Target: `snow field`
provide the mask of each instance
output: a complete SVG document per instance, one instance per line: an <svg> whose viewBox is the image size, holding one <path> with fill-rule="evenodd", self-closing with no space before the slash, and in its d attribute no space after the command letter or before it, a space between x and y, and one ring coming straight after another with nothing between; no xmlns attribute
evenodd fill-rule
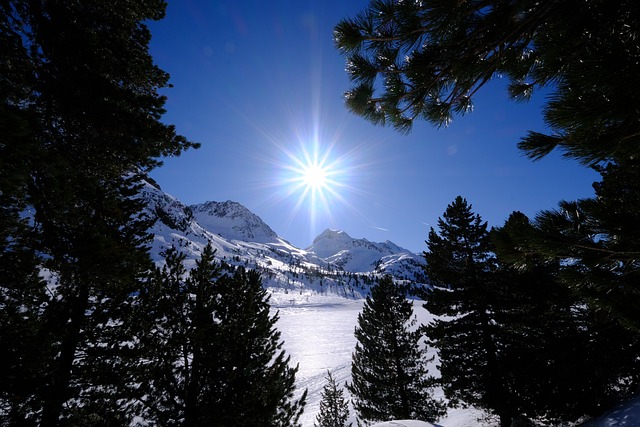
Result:
<svg viewBox="0 0 640 427"><path fill-rule="evenodd" d="M331 371L337 383L342 386L351 380L351 359L356 343L354 335L358 315L362 309L364 300L349 300L334 296L285 294L281 293L272 293L271 303L273 309L278 311L280 317L277 326L281 332L285 350L291 357L291 365L300 364L296 378L298 393L308 389L307 405L300 421L303 427L312 427L319 411L319 405L327 371ZM435 425L443 427L474 427L492 425L478 421L484 414L480 411L469 409L450 409L448 414ZM417 325L426 323L431 319L431 315L423 309L420 301L414 301L414 311L418 320ZM432 425L428 423L400 421L382 424L386 427L419 427ZM355 411L350 407L350 422L356 425ZM442 391L436 388L435 393L436 397L442 397ZM437 374L434 363L429 366L433 373ZM344 388L346 400L350 398L348 391ZM429 356L433 355L434 351L430 349Z"/></svg>
<svg viewBox="0 0 640 427"><path fill-rule="evenodd" d="M291 356L292 365L300 364L296 378L298 395L306 388L308 391L307 403L301 422L303 427L312 427L318 413L322 390L326 384L325 377L328 369L332 372L337 384L343 387L346 399L350 398L348 391L344 388L344 384L351 381L351 358L356 342L354 334L358 316L365 300L351 300L333 295L323 295L312 292L298 293L272 292L271 303L273 310L279 312L280 318L277 325L287 354ZM463 409L449 408L447 415L433 424L417 421L393 421L377 424L371 427L493 427L498 425L497 419L488 418L485 412L472 408ZM601 417L584 423L580 427L640 427L640 396L621 405ZM417 325L425 324L433 318L422 306L419 301L414 301L414 313L417 317ZM350 422L356 425L355 411L350 406ZM437 376L436 359L429 367L433 374ZM443 397L442 391L438 389L434 390L435 397ZM429 356L435 355L434 349L429 349Z"/></svg>
<svg viewBox="0 0 640 427"><path fill-rule="evenodd" d="M291 357L291 366L300 365L296 377L297 387L299 394L306 388L308 392L307 403L301 421L303 427L312 427L318 413L322 390L326 383L325 379L328 369L332 372L337 384L344 386L345 381L351 381L351 357L355 344L354 329L363 304L362 300L342 300L329 301L309 303L301 301L273 305L273 309L278 309L280 317L277 326L281 332L285 350ZM355 426L355 416L351 407L351 415ZM348 393L345 389L345 397L348 398Z"/></svg>

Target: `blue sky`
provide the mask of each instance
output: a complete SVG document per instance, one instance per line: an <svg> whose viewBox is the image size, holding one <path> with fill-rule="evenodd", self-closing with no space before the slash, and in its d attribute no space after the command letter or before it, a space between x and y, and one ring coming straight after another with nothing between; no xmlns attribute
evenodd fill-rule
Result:
<svg viewBox="0 0 640 427"><path fill-rule="evenodd" d="M545 131L540 112L545 95L537 95L530 103L518 104L508 101L504 81L498 78L480 91L474 102L475 110L443 129L417 122L409 136L372 124L346 110L341 93L350 88L344 59L333 46L332 31L336 23L365 9L369 1L293 0L247 1L171 0L164 20L152 23L151 52L157 64L171 75L172 88L162 91L168 97L164 122L175 124L179 133L203 146L170 160L151 174L165 191L187 204L231 200L241 203L260 217L283 238L304 249L326 228L345 230L350 236L377 242L388 240L420 254L426 247L427 232L457 195L462 195L491 226L500 226L514 209L533 217L539 210L555 208L558 201L593 196L592 183L599 175L556 153L540 161L531 163L515 146L527 130ZM328 180L321 189L306 188L300 174L306 163L321 165Z"/></svg>

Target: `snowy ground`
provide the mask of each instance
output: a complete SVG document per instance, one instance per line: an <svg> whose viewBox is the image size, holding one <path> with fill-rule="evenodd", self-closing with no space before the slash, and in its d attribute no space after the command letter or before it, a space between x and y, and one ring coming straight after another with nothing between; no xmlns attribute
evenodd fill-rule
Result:
<svg viewBox="0 0 640 427"><path fill-rule="evenodd" d="M307 405L301 421L304 427L312 427L319 409L319 405L327 371L331 371L337 383L342 385L350 379L350 371L351 357L355 344L354 330L358 313L360 312L363 302L359 300L346 300L342 298L330 298L310 297L311 303L305 298L294 299L286 297L276 298L275 293L272 298L272 306L278 309L280 317L277 328L281 331L287 353L291 356L292 364L299 364L299 370L296 377L299 390L308 389Z"/></svg>
<svg viewBox="0 0 640 427"><path fill-rule="evenodd" d="M308 389L307 405L301 420L303 427L312 427L317 415L327 370L331 371L337 383L342 385L351 379L350 367L352 354L356 342L354 334L358 313L362 310L363 300L349 300L338 297L313 294L295 294L273 293L271 301L272 307L279 311L280 318L278 326L285 344L284 346L293 364L300 364L297 376L298 389ZM492 425L477 421L483 414L473 410L450 410L448 416L439 421L437 425L445 427L486 426ZM414 303L414 309L420 323L425 323L429 320L428 313L424 311L419 303ZM351 409L351 420L355 425L355 415ZM348 397L346 389L344 394Z"/></svg>
<svg viewBox="0 0 640 427"><path fill-rule="evenodd" d="M274 309L279 311L280 319L277 326L281 332L285 350L291 357L292 364L300 364L297 378L298 390L308 389L307 405L301 420L303 427L313 427L319 408L319 404L327 370L331 371L338 384L342 385L350 380L350 370L351 358L355 345L354 329L363 304L363 300L350 300L335 296L320 295L314 292L296 293L275 292L272 293L271 304ZM600 418L586 423L582 427L625 427L640 426L640 398L637 398ZM440 427L492 427L498 425L494 420L487 420L481 411L470 409L449 409L449 413L434 425ZM407 421L395 421L381 424L378 427L426 427L432 424ZM413 306L419 323L426 323L431 319L428 314L417 301ZM351 409L351 421L355 427L355 415ZM345 394L348 399L348 393L345 389ZM438 398L440 393L436 392Z"/></svg>

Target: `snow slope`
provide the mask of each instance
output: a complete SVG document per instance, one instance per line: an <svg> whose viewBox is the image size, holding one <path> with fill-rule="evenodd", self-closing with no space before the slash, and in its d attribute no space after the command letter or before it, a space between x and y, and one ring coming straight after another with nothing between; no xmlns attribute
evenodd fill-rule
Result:
<svg viewBox="0 0 640 427"><path fill-rule="evenodd" d="M348 301L329 298L326 302L309 304L303 301L287 302L271 305L279 311L280 317L277 326L282 334L285 349L291 357L291 363L299 366L296 378L298 391L308 390L307 404L301 421L304 427L311 427L319 410L319 405L327 371L331 371L337 383L343 385L345 381L350 381L351 355L355 345L354 329L357 317L362 307L362 301Z"/></svg>
<svg viewBox="0 0 640 427"><path fill-rule="evenodd" d="M366 239L354 239L344 231L327 229L315 238L311 246L305 249L326 261L333 264L346 271L359 272L379 271L391 274L397 277L403 277L410 280L425 281L419 273L416 277L416 272L421 272L424 261L423 257L418 255L391 242L387 241L381 243L371 242Z"/></svg>
<svg viewBox="0 0 640 427"><path fill-rule="evenodd" d="M314 253L321 258L332 261L346 270L353 271L369 271L375 268L378 261L384 257L402 254L411 255L409 251L402 248L388 241L383 243L374 243L364 239L354 239L343 231L327 229L315 238L312 244L307 250Z"/></svg>
<svg viewBox="0 0 640 427"><path fill-rule="evenodd" d="M208 230L214 231L219 235L229 240L236 240L250 242L269 243L278 242L279 238L275 232L256 215L251 212L245 207L239 203L231 201L224 202L208 202L188 207L193 213L195 221Z"/></svg>
<svg viewBox="0 0 640 427"><path fill-rule="evenodd" d="M434 424L421 421L409 420L398 420L396 421L392 421L374 424L372 427L430 427L434 426Z"/></svg>

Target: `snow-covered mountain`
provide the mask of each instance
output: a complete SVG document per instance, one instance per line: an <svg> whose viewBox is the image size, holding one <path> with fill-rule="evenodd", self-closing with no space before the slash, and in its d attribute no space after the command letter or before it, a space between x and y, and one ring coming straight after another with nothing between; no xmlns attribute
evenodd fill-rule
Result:
<svg viewBox="0 0 640 427"><path fill-rule="evenodd" d="M251 242L270 243L278 241L278 235L256 215L251 212L245 207L239 203L231 201L221 202L210 202L189 206L192 212L196 221L207 230L214 232L228 240L234 240Z"/></svg>
<svg viewBox="0 0 640 427"><path fill-rule="evenodd" d="M265 286L290 292L294 290L318 293L332 293L346 297L359 298L366 294L374 278L386 274L409 284L425 284L422 267L424 260L419 256L390 242L376 243L363 239L354 239L343 231L327 230L320 234L309 248L303 249L297 248L281 237L256 215L239 203L231 201L219 202L212 201L190 206L184 204L174 197L163 192L155 182L149 181L142 190L141 195L147 206L147 214L157 220L151 230L154 237L151 249L152 255L157 262L162 262L162 253L173 245L187 254L188 261L192 264L209 241L216 250L216 257L232 265L243 265L261 272Z"/></svg>
<svg viewBox="0 0 640 427"><path fill-rule="evenodd" d="M355 239L349 236L346 232L328 229L314 239L313 243L307 250L315 254L326 262L331 263L347 271L356 272L382 272L393 275L394 277L417 281L424 281L421 273L424 262L423 258L387 240L382 243L371 242L366 239Z"/></svg>

